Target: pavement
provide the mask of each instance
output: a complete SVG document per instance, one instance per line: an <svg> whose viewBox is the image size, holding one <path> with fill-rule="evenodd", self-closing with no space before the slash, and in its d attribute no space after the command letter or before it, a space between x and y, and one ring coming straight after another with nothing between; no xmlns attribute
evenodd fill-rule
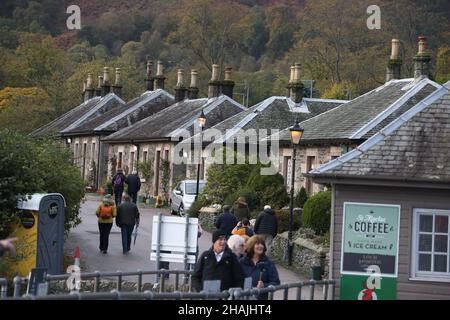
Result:
<svg viewBox="0 0 450 320"><path fill-rule="evenodd" d="M82 223L76 227L72 229L68 237L65 242L65 250L66 254L73 255L77 243L79 245L80 251L82 272L88 272L99 271L104 272L119 271L156 270L156 262L150 260L150 251L153 215L161 213L171 215L167 209L144 207L139 208L141 214L139 230L136 245L132 244L130 253L123 255L122 249L120 228L113 224L109 240L108 254L101 253L99 249L99 235L97 218L95 212L102 198L101 196L94 194L87 194L84 202L81 207L81 215ZM309 280L304 277L277 264L277 269L279 273L281 284ZM210 248L212 244L211 234L205 231L199 239L199 251L202 252ZM184 265L179 263L170 263L170 270L184 270ZM155 276L144 276L143 282L155 282ZM309 289L302 289L302 298L309 299ZM296 289L291 289L289 292L289 299L295 299ZM315 292L316 297L322 297L321 288L316 287ZM275 295L275 299L282 299L282 291L278 291ZM124 280L132 281L136 281L136 277L130 278L124 276Z"/></svg>

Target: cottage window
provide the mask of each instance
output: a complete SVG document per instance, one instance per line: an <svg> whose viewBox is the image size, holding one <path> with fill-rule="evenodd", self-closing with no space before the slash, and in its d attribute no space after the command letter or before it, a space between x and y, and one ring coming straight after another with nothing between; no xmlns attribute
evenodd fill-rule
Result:
<svg viewBox="0 0 450 320"><path fill-rule="evenodd" d="M440 280L444 278L450 280L450 235L449 230L450 210L415 209L414 213L413 248L413 278L423 278Z"/></svg>

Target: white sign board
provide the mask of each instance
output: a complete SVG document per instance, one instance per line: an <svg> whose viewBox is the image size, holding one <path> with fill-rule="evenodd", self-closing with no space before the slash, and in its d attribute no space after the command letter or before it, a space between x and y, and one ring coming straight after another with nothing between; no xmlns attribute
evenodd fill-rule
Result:
<svg viewBox="0 0 450 320"><path fill-rule="evenodd" d="M188 255L187 263L192 264L196 264L195 256L197 248L198 234L198 218L188 218L189 224L186 226L186 218L184 217L161 216L160 237L160 261L171 262L184 263L186 249ZM156 261L157 255L159 220L159 215L155 215L153 218L153 223L150 260ZM187 243L186 242L186 227L188 228Z"/></svg>

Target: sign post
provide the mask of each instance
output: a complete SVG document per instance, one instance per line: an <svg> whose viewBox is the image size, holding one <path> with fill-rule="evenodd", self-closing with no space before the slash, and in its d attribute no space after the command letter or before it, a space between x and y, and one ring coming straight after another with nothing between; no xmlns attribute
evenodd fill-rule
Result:
<svg viewBox="0 0 450 320"><path fill-rule="evenodd" d="M396 205L361 203L355 203L345 202L344 210L341 258L341 273L340 298L346 300L378 300L383 299L391 300L396 299L396 289L397 285L400 206Z"/></svg>

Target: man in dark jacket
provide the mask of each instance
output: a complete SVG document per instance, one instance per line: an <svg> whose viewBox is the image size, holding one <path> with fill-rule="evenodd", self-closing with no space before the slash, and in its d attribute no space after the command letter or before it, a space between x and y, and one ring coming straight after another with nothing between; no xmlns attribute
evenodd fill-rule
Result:
<svg viewBox="0 0 450 320"><path fill-rule="evenodd" d="M271 249L272 239L276 236L278 227L277 219L274 210L272 210L270 206L266 205L263 211L258 215L255 223L254 232L256 234L264 236L267 250L267 254L270 255Z"/></svg>
<svg viewBox="0 0 450 320"><path fill-rule="evenodd" d="M231 233L234 228L237 224L237 220L235 216L231 213L230 214L230 209L231 209L229 205L225 205L223 208L223 213L222 213L218 216L216 221L215 223L215 227L224 231L226 235L227 239L231 236Z"/></svg>
<svg viewBox="0 0 450 320"><path fill-rule="evenodd" d="M137 175L137 171L133 171L133 173L127 176L126 180L125 181L128 185L128 193L132 199L135 204L137 203L137 195L139 191L141 186L141 182L139 176Z"/></svg>
<svg viewBox="0 0 450 320"><path fill-rule="evenodd" d="M234 287L243 287L243 274L242 269L236 256L227 246L226 241L226 235L224 231L219 229L214 231L212 236L213 246L208 250L202 253L195 267L194 273L192 276L192 289L198 292L203 290L203 282L206 280L220 280L221 282L220 290L222 291Z"/></svg>
<svg viewBox="0 0 450 320"><path fill-rule="evenodd" d="M121 228L123 252L125 254L130 251L132 233L135 225L139 226L140 215L137 207L131 200L130 196L127 193L124 198L124 202L118 207L116 219L116 225Z"/></svg>
<svg viewBox="0 0 450 320"><path fill-rule="evenodd" d="M113 190L114 190L115 202L116 207L117 207L121 204L122 198L122 194L124 189L125 175L124 176L123 171L120 167L117 171L117 173L113 176L112 180Z"/></svg>

